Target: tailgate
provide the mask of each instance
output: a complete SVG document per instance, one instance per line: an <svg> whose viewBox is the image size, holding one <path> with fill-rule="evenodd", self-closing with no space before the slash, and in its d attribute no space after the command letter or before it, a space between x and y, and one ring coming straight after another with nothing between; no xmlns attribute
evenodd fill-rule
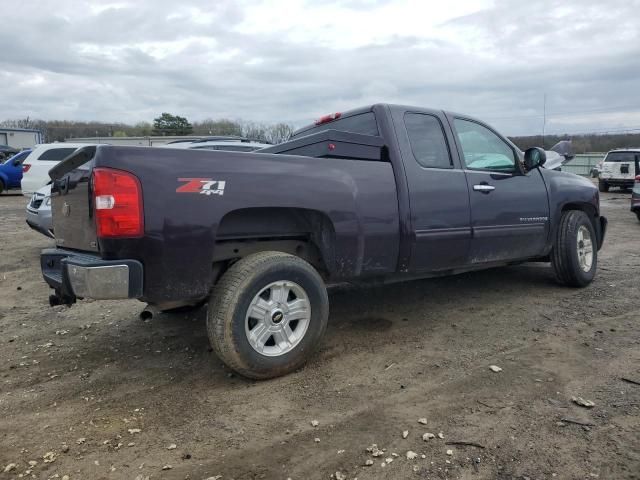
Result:
<svg viewBox="0 0 640 480"><path fill-rule="evenodd" d="M95 221L93 209L90 181L96 147L90 146L78 150L50 170L49 174L52 180L51 203L53 226L57 245L61 247L86 251L98 251Z"/></svg>

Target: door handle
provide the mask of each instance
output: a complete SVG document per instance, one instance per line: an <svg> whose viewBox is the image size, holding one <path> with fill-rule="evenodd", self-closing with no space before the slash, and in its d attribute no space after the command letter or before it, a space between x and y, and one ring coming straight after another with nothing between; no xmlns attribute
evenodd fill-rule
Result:
<svg viewBox="0 0 640 480"><path fill-rule="evenodd" d="M473 190L476 191L487 194L496 189L495 188L495 187L486 183L482 182L484 183L478 184L473 186Z"/></svg>

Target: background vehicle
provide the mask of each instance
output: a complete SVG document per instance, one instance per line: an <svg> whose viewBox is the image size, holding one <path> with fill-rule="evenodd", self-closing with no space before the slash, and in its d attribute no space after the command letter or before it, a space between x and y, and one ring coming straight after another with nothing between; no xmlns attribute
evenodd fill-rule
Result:
<svg viewBox="0 0 640 480"><path fill-rule="evenodd" d="M546 161L544 165L546 169L561 171L561 166L575 158L571 141L569 140L563 140L554 145L550 150L546 151Z"/></svg>
<svg viewBox="0 0 640 480"><path fill-rule="evenodd" d="M635 182L633 187L631 203L631 211L635 213L640 222L640 175L635 178Z"/></svg>
<svg viewBox="0 0 640 480"><path fill-rule="evenodd" d="M30 195L37 190L49 183L50 179L48 173L50 169L79 148L87 146L91 144L75 143L54 143L50 144L43 144L37 145L23 162L22 191L24 195Z"/></svg>
<svg viewBox="0 0 640 480"><path fill-rule="evenodd" d="M31 150L25 150L16 154L4 161L4 163L0 164L0 193L6 190L15 189L21 189L21 182L23 175L23 166L22 164L24 160L29 154Z"/></svg>
<svg viewBox="0 0 640 480"><path fill-rule="evenodd" d="M232 137L218 136L216 137L207 137L190 141L181 140L169 143L160 148L202 149L248 152L271 146L267 144L252 141L243 137Z"/></svg>
<svg viewBox="0 0 640 480"><path fill-rule="evenodd" d="M533 147L523 155L512 143L485 124L467 116L414 107L381 104L327 116L295 133L291 141L249 153L99 146L82 149L51 170L53 214L57 248L42 251L41 263L45 280L55 291L50 302L72 304L76 298L138 298L162 310L209 301L207 327L214 350L229 367L250 378L269 378L299 368L322 337L328 320L327 283L397 281L452 274L530 260L550 261L560 283L581 288L593 280L597 267L597 253L603 242L607 220L600 215L598 191L589 180L567 173L538 168L545 163L545 151Z"/></svg>
<svg viewBox="0 0 640 480"><path fill-rule="evenodd" d="M26 208L26 222L32 229L48 237L54 238L53 226L51 208L51 185L47 185L33 193L29 203Z"/></svg>
<svg viewBox="0 0 640 480"><path fill-rule="evenodd" d="M640 149L621 149L608 152L602 163L602 166L599 172L599 190L602 192L607 192L611 186L623 188L624 189L633 187L635 177L640 174Z"/></svg>
<svg viewBox="0 0 640 480"><path fill-rule="evenodd" d="M19 150L13 147L11 147L7 145L0 144L0 161L12 156L19 152Z"/></svg>

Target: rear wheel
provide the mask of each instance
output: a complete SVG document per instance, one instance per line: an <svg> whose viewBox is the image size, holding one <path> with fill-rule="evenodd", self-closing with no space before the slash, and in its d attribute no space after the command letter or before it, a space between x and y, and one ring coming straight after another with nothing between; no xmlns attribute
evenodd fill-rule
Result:
<svg viewBox="0 0 640 480"><path fill-rule="evenodd" d="M640 221L640 210L636 211L635 213L637 217L638 221Z"/></svg>
<svg viewBox="0 0 640 480"><path fill-rule="evenodd" d="M329 309L327 292L323 280L315 269L301 258L280 252L261 252L241 259L229 268L214 289L209 305L207 324L208 335L214 351L227 366L243 376L255 379L265 379L287 374L302 366L319 342L326 329Z"/></svg>
<svg viewBox="0 0 640 480"><path fill-rule="evenodd" d="M559 282L566 285L576 287L583 287L589 284L595 276L597 265L597 242L594 227L586 213L575 210L563 212L551 255L554 271Z"/></svg>
<svg viewBox="0 0 640 480"><path fill-rule="evenodd" d="M598 184L600 193L601 192L608 192L609 190L609 184L606 182L602 180L599 180Z"/></svg>
<svg viewBox="0 0 640 480"><path fill-rule="evenodd" d="M0 195L5 189L5 188L4 184L2 180L0 180Z"/></svg>

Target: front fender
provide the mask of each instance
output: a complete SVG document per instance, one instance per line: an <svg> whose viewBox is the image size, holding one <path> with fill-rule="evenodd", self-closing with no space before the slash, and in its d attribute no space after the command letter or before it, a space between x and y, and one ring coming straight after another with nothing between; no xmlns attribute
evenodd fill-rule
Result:
<svg viewBox="0 0 640 480"><path fill-rule="evenodd" d="M602 225L600 213L599 192L595 185L588 179L566 172L546 170L542 169L541 172L546 184L549 197L551 230L550 246L555 236L563 211L570 209L584 210L592 219L596 233L606 230L606 219ZM599 248L602 242L599 237Z"/></svg>

